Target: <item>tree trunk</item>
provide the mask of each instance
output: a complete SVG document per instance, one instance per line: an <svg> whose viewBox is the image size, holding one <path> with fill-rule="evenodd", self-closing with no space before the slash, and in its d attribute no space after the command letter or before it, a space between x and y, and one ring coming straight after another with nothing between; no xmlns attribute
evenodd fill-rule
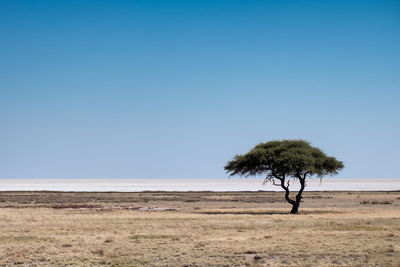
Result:
<svg viewBox="0 0 400 267"><path fill-rule="evenodd" d="M300 205L300 203L295 202L292 207L292 209L290 213L293 214L298 214L298 209Z"/></svg>
<svg viewBox="0 0 400 267"><path fill-rule="evenodd" d="M298 211L302 197L302 193L303 193L305 186L305 175L304 178L299 178L300 183L301 187L297 195L296 196L296 200L291 203L293 207L290 213L293 214L298 214Z"/></svg>
<svg viewBox="0 0 400 267"><path fill-rule="evenodd" d="M291 214L298 214L298 211L302 197L302 194L304 190L305 186L306 173L303 178L302 176L301 178L300 173L298 177L300 184L301 188L296 196L296 200L291 199L289 196L290 193L289 188L289 180L286 186L285 183L285 176L281 177L276 176L274 177L281 181L280 185L285 191L285 198L292 206ZM275 184L275 181L274 184L279 186L279 184Z"/></svg>

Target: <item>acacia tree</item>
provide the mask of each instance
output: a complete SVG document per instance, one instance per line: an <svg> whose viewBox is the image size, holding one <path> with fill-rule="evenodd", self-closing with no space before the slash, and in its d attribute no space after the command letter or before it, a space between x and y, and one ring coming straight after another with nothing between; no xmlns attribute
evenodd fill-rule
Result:
<svg viewBox="0 0 400 267"><path fill-rule="evenodd" d="M265 143L261 143L257 145L247 153L243 155L236 155L233 160L229 161L224 168L230 175L252 176L265 175L264 184L270 182L274 185L282 187L285 192L285 198L292 206L291 214L297 214L300 204L302 198L302 194L306 185L306 179L316 176L321 178L325 175L333 175L338 173L344 166L342 162L337 160L333 157L328 156L318 148L311 146L309 142L302 140L283 140L279 141L272 141ZM291 179L299 180L300 188L296 195L295 199L290 198L290 192L289 188Z"/></svg>

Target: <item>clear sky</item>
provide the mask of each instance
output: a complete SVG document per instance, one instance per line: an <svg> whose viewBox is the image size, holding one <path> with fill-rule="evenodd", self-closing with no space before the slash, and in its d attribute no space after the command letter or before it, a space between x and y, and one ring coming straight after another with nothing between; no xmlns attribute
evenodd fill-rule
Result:
<svg viewBox="0 0 400 267"><path fill-rule="evenodd" d="M0 0L0 178L227 178L222 166L237 153L244 153L259 142L287 138L302 138L323 149L326 153L344 161L346 167L339 178L399 178L400 155L400 1L394 1L161 1L8 1Z"/></svg>

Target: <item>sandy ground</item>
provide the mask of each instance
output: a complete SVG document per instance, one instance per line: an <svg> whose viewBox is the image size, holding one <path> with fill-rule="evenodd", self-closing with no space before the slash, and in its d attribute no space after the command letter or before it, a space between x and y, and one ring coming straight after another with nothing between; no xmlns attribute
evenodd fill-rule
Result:
<svg viewBox="0 0 400 267"><path fill-rule="evenodd" d="M400 192L306 192L299 215L289 215L290 206L283 200L282 192L158 192L122 193L0 192L0 266L20 265L25 266L97 266L101 265L118 266L314 266L400 266Z"/></svg>

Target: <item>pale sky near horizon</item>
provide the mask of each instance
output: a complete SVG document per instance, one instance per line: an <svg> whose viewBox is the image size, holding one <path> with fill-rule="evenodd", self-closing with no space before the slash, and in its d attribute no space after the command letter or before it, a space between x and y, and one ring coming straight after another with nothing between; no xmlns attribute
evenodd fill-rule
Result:
<svg viewBox="0 0 400 267"><path fill-rule="evenodd" d="M398 171L400 164L400 1L237 1L24 1L0 0L0 178L227 178L222 166L237 153L244 153L260 142L286 138L305 139L344 162L345 168L338 178L400 178Z"/></svg>

